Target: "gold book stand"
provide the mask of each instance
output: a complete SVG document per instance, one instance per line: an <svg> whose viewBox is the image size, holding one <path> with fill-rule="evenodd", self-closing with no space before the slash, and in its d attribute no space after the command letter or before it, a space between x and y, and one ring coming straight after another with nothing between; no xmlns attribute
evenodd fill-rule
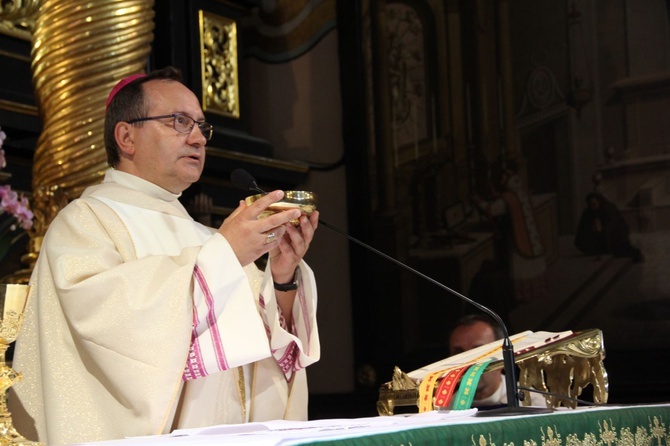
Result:
<svg viewBox="0 0 670 446"><path fill-rule="evenodd" d="M602 331L597 328L573 333L559 340L526 350L515 351L515 362L519 369L518 380L519 387L525 387L551 393L545 397L548 407L555 408L561 406L574 408L578 405L574 399L580 396L584 388L589 385L593 386L593 402L606 404L608 396L608 378L603 362L605 355ZM411 377L396 366L391 380L380 387L377 409L380 415L393 415L395 407L406 406L418 407L420 381ZM503 368L502 358L489 363L486 372ZM522 405L530 405L530 392L526 392Z"/></svg>

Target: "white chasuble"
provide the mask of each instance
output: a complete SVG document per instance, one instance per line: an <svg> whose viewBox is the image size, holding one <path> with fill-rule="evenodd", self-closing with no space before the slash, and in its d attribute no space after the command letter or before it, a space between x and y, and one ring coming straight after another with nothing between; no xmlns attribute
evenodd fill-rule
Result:
<svg viewBox="0 0 670 446"><path fill-rule="evenodd" d="M316 289L313 274L304 261L299 268L301 281L294 305L292 327L282 327L269 268L263 273L252 264L242 268L225 239L220 234L193 221L178 201L177 196L132 175L109 170L103 184L88 189L59 213L47 232L30 282L31 288L24 326L16 346L14 369L25 375L9 399L16 428L25 436L55 445L166 433L172 429L283 418L307 419L307 388L304 368L319 359L320 351L316 322Z"/></svg>

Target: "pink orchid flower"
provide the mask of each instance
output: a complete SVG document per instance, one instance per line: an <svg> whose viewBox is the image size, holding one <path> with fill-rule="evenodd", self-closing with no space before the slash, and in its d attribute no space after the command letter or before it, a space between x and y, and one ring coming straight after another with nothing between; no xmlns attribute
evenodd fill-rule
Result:
<svg viewBox="0 0 670 446"><path fill-rule="evenodd" d="M25 230L30 229L33 225L33 221L34 214L30 211L28 199L22 194L20 195L11 189L11 185L0 185L0 215L6 213L15 218L19 226ZM0 169L6 168L6 159L5 152L2 148L4 141L7 137L0 127ZM13 230L16 228L16 224L12 224L9 229Z"/></svg>

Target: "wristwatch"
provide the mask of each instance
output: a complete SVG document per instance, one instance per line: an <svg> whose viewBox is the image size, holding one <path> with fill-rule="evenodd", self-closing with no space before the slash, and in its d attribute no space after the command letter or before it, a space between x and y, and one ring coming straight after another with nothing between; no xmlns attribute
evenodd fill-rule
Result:
<svg viewBox="0 0 670 446"><path fill-rule="evenodd" d="M284 292L289 291L297 290L298 286L297 272L297 268L294 272L293 278L290 282L281 284L278 283L273 281L274 286L275 290Z"/></svg>
<svg viewBox="0 0 670 446"><path fill-rule="evenodd" d="M273 281L275 290L284 292L289 291L297 290L298 286L298 282L294 275L294 279L290 282L282 284Z"/></svg>

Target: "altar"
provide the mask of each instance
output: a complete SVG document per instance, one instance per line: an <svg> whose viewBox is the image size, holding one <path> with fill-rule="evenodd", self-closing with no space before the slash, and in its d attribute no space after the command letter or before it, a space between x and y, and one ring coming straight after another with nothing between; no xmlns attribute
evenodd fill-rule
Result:
<svg viewBox="0 0 670 446"><path fill-rule="evenodd" d="M666 445L670 440L670 404L631 406L581 406L575 409L558 409L551 414L488 418L476 417L477 409L458 411L433 411L420 414L385 416L362 418L316 420L304 422L276 421L235 425L225 425L196 429L179 430L167 435L132 438L88 444L104 446L163 445L256 445L260 446L301 445L339 446L360 445L370 446L467 445L492 446L553 445Z"/></svg>
<svg viewBox="0 0 670 446"><path fill-rule="evenodd" d="M600 329L572 332L524 332L509 337L518 350L515 358L521 370L521 384L556 393L547 400L551 413L533 413L518 415L481 416L477 409L455 410L430 410L413 413L394 414L394 408L407 405L416 407L419 394L416 384L433 370L441 370L451 364L471 363L472 358L482 357L493 358L488 367L494 369L501 366L499 341L450 357L404 375L402 381L410 387L401 386L397 379L380 389L379 417L324 419L301 422L287 421L272 421L177 430L170 434L132 438L88 444L104 446L163 445L209 445L230 444L269 446L287 445L380 446L457 445L500 446L661 445L670 443L670 403L620 406L607 405L607 379L602 363L604 351ZM594 385L594 405L577 405L577 397L585 385ZM552 377L570 376L570 380L556 380ZM528 378L535 375L544 376L542 381Z"/></svg>

